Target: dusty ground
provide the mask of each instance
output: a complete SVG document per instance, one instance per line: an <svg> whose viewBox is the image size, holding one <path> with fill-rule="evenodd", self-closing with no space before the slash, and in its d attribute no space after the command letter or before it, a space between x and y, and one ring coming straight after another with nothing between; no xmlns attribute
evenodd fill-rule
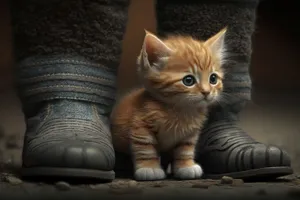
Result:
<svg viewBox="0 0 300 200"><path fill-rule="evenodd" d="M1 173L0 192L1 197L21 199L46 198L44 197L62 199L68 198L77 199L89 198L90 199L116 199L120 198L124 199L152 199L156 198L183 199L187 198L192 199L200 198L203 199L242 199L273 199L277 197L284 199L300 199L300 179L295 176L279 180L278 182L262 183L245 183L241 180L236 179L226 178L219 180L207 180L185 181L172 181L138 182L131 180L124 180L120 179L116 180L111 183L101 184L86 184L76 185L65 182L58 182L51 184L36 182L23 182L19 179L9 174Z"/></svg>
<svg viewBox="0 0 300 200"><path fill-rule="evenodd" d="M268 106L261 107L253 106L248 106L241 115L241 125L252 136L260 141L268 143L272 143L287 149L291 156L296 174L292 176L282 178L275 182L245 183L241 180L233 180L229 178L221 180L174 181L170 180L159 182L144 182L138 183L131 180L117 179L111 183L83 184L80 185L72 183L60 182L47 183L22 181L14 173L19 171L21 164L21 153L24 128L23 116L20 110L20 105L14 94L4 94L5 98L0 98L0 171L0 197L31 198L36 198L47 197L80 199L85 198L94 199L137 198L148 199L159 198L163 199L167 197L177 199L187 198L216 199L227 197L231 199L272 199L276 197L282 197L285 199L300 199L300 176L295 175L300 173L300 161L299 163L300 148L299 144L300 138L300 126L299 122L300 116L300 107L291 103L273 102L263 97L261 104L265 105L267 101ZM293 98L294 102L299 102L299 99ZM283 109L282 105L290 105Z"/></svg>

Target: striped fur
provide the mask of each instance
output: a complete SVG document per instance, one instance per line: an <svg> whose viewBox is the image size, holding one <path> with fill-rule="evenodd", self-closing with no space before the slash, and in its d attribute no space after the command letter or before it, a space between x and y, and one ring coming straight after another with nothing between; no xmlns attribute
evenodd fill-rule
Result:
<svg viewBox="0 0 300 200"><path fill-rule="evenodd" d="M200 178L202 174L202 170L200 166L194 162L194 154L195 146L199 136L201 128L206 120L206 116L210 105L218 102L223 88L223 77L224 75L222 67L224 56L224 37L226 30L224 29L217 34L206 41L199 41L190 37L178 36L171 36L162 41L151 33L147 32L144 40L144 44L138 59L138 70L141 80L145 87L133 91L119 100L114 109L111 116L111 124L113 143L116 151L132 154L135 170L135 178L138 180L155 180L165 178L165 172L162 170L159 157L161 152L173 152L174 161L172 165L174 176L181 179L191 179ZM195 84L186 86L183 80L186 75L192 75L195 79ZM210 77L213 72L217 76L216 83L210 83ZM203 93L209 94L205 97Z"/></svg>

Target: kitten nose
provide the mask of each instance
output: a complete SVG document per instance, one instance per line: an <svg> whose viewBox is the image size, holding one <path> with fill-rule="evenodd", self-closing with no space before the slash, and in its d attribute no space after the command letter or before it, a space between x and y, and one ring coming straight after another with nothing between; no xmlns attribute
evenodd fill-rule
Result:
<svg viewBox="0 0 300 200"><path fill-rule="evenodd" d="M209 95L209 91L203 91L201 92L204 97L205 95L205 97Z"/></svg>

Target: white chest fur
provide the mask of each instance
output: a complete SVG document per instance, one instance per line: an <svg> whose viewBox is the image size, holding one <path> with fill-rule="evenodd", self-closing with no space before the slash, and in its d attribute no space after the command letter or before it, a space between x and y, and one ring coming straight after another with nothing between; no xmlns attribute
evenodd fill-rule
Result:
<svg viewBox="0 0 300 200"><path fill-rule="evenodd" d="M168 151L180 142L183 141L196 134L200 134L201 129L206 119L206 116L204 112L199 112L197 113L190 113L182 114L178 115L177 113L171 113L173 114L171 118L166 119L162 119L158 122L157 131L158 129L157 137L157 141L159 145L160 150L163 151Z"/></svg>

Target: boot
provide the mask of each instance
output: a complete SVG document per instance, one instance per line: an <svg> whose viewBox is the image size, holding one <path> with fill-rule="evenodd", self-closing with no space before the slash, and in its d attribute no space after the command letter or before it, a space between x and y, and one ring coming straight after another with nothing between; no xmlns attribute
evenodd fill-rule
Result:
<svg viewBox="0 0 300 200"><path fill-rule="evenodd" d="M115 100L116 75L121 51L121 43L126 26L128 1L124 0L51 0L47 1L13 0L11 6L14 39L18 93L21 100L27 126L24 140L23 155L23 163L22 176L27 177L54 176L72 178L93 178L110 181L114 179L115 154L112 144L108 118Z"/></svg>
<svg viewBox="0 0 300 200"><path fill-rule="evenodd" d="M251 54L251 38L254 30L256 11L259 1L255 0L201 0L197 1L187 0L158 0L156 5L158 33L161 36L172 33L191 35L199 39L205 40L227 26L228 28L227 34L225 39L230 57L224 67L227 73L225 79L224 88L225 86L223 101L211 111L208 122L202 132L196 152L197 152L196 161L202 165L204 172L206 178L220 178L225 175L235 178L263 178L261 177L275 178L283 175L287 175L293 172L289 155L283 150L272 145L267 145L257 142L241 129L237 125L237 116L251 96L251 82L248 69L250 64Z"/></svg>

